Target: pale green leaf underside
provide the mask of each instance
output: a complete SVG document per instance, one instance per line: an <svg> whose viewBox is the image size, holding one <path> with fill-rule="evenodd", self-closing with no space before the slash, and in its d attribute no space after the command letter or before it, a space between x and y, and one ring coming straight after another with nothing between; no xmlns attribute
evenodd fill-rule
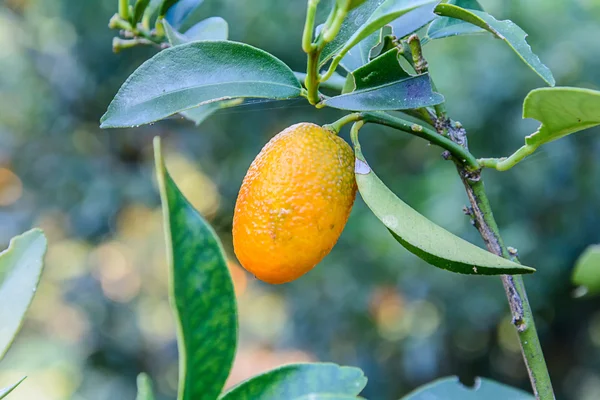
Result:
<svg viewBox="0 0 600 400"><path fill-rule="evenodd" d="M486 32L486 30L467 22L458 19L447 17L440 17L433 21L428 28L426 36L430 39L439 39L453 36L477 34ZM484 11L482 7L477 0L450 0L447 4L452 4L465 9L480 11Z"/></svg>
<svg viewBox="0 0 600 400"><path fill-rule="evenodd" d="M24 376L24 377L14 384L8 387L1 389L0 390L0 400L5 398L9 394L26 379L26 376Z"/></svg>
<svg viewBox="0 0 600 400"><path fill-rule="evenodd" d="M137 393L136 400L154 400L155 398L153 393L152 382L149 376L144 373L140 373L137 378Z"/></svg>
<svg viewBox="0 0 600 400"><path fill-rule="evenodd" d="M452 4L443 4L436 6L436 12L440 15L465 21L477 26L490 32L498 38L506 42L528 66L542 78L547 83L552 87L556 83L551 72L540 60L538 56L534 54L526 40L527 33L518 26L509 20L499 21L485 12L465 9Z"/></svg>
<svg viewBox="0 0 600 400"><path fill-rule="evenodd" d="M321 393L311 393L311 394L295 398L294 400L365 400L361 397L356 396L339 394Z"/></svg>
<svg viewBox="0 0 600 400"><path fill-rule="evenodd" d="M405 14L421 6L434 2L433 0L387 0L380 5L366 21L363 25L359 27L343 46L340 52L343 53L357 45L361 41L381 28L385 25L390 23Z"/></svg>
<svg viewBox="0 0 600 400"><path fill-rule="evenodd" d="M528 393L496 382L488 379L477 378L474 388L465 387L456 377L450 377L437 380L414 391L400 400L534 400L534 397Z"/></svg>
<svg viewBox="0 0 600 400"><path fill-rule="evenodd" d="M239 105L243 102L243 99L235 99L231 100L227 100L211 103L198 107L193 108L179 113L186 118L194 122L197 127L208 118L218 111L222 109L228 108L235 107Z"/></svg>
<svg viewBox="0 0 600 400"><path fill-rule="evenodd" d="M21 326L26 312L35 294L43 268L43 260L47 247L47 241L41 229L33 229L12 239L7 249L0 253L0 357L1 360L13 341Z"/></svg>
<svg viewBox="0 0 600 400"><path fill-rule="evenodd" d="M101 127L107 128L136 126L153 122L192 108L218 101L236 98L257 98L286 99L300 96L301 90L300 84L288 66L267 52L245 44L228 41L198 41L175 46L160 52L137 69L125 82L109 106L107 111L101 120Z"/></svg>
<svg viewBox="0 0 600 400"><path fill-rule="evenodd" d="M222 247L214 231L185 198L174 183L166 170L161 153L160 140L155 138L155 156L157 175L162 199L170 279L170 299L178 326L177 333L180 360L179 367L179 385L178 400L213 400L217 398L222 389L227 378L234 358L237 339L237 309L232 281Z"/></svg>
<svg viewBox="0 0 600 400"><path fill-rule="evenodd" d="M476 246L455 235L429 220L398 198L377 176L369 166L363 156L359 147L355 146L356 156L356 178L359 190L365 203L404 247L425 261L437 267L459 273L483 275L520 274L535 272L533 268L520 265L506 259L499 257Z"/></svg>
<svg viewBox="0 0 600 400"><path fill-rule="evenodd" d="M596 294L600 293L600 244L598 245L593 245L588 247L577 260L572 276L572 280L573 284L587 288L586 294L596 295Z"/></svg>
<svg viewBox="0 0 600 400"><path fill-rule="evenodd" d="M525 139L528 145L538 146L584 129L590 128L600 124L600 91L570 87L557 87L536 89L530 92L524 101L523 112L523 118L533 118L541 122L539 130Z"/></svg>
<svg viewBox="0 0 600 400"><path fill-rule="evenodd" d="M366 385L367 379L360 369L352 367L343 367L329 363L314 363L310 364L293 364L284 366L257 376L241 383L222 396L220 400L270 400L297 399L321 393L338 395L357 396ZM323 399L334 400L338 398L330 399L326 397Z"/></svg>
<svg viewBox="0 0 600 400"><path fill-rule="evenodd" d="M184 33L181 33L175 29L165 20L162 21L169 43L174 46L194 41L213 40L218 40L220 41L228 39L228 24L222 17L211 17L197 23Z"/></svg>

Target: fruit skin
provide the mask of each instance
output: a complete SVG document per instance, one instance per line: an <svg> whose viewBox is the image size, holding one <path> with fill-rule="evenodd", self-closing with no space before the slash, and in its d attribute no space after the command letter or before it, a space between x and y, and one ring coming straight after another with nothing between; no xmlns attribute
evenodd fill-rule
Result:
<svg viewBox="0 0 600 400"><path fill-rule="evenodd" d="M296 279L310 270L328 254L337 241L345 225L355 199L357 187L354 175L354 153L345 141L326 129L311 123L300 123L289 127L271 139L264 147L252 163L243 181L236 204L233 222L233 242L235 254L243 267L263 281L274 284L285 283Z"/></svg>

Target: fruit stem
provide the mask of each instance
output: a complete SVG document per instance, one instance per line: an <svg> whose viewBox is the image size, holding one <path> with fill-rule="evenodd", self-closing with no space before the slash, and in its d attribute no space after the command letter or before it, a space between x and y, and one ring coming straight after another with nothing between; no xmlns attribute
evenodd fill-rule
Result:
<svg viewBox="0 0 600 400"><path fill-rule="evenodd" d="M365 122L374 123L391 127L425 139L432 143L441 147L448 151L453 157L457 161L468 171L477 171L481 168L477 159L464 147L425 125L416 124L411 122L388 114L383 112L365 112L360 115Z"/></svg>
<svg viewBox="0 0 600 400"><path fill-rule="evenodd" d="M332 123L324 125L323 128L338 134L343 126L349 123L359 121L364 117L359 113L353 113L347 115Z"/></svg>

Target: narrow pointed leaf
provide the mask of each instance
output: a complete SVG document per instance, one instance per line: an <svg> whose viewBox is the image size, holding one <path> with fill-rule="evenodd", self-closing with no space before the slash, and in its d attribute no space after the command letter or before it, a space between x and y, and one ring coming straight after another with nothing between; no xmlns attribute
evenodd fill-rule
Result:
<svg viewBox="0 0 600 400"><path fill-rule="evenodd" d="M1 389L0 390L0 400L5 398L9 394L26 379L26 376L24 376L24 377L14 384L8 387Z"/></svg>
<svg viewBox="0 0 600 400"><path fill-rule="evenodd" d="M456 377L450 377L437 380L414 391L401 399L402 400L482 400L534 400L534 397L528 393L496 382L488 379L477 378L474 388L465 387Z"/></svg>
<svg viewBox="0 0 600 400"><path fill-rule="evenodd" d="M162 51L139 67L125 82L109 106L107 111L101 120L101 127L108 128L136 126L156 121L185 110L218 101L236 98L257 98L286 99L300 96L301 90L300 84L288 66L267 52L245 44L227 41L200 41L178 45Z"/></svg>
<svg viewBox="0 0 600 400"><path fill-rule="evenodd" d="M203 3L203 0L179 0L176 4L171 7L167 12L165 18L174 28L179 28L190 14L198 7Z"/></svg>
<svg viewBox="0 0 600 400"><path fill-rule="evenodd" d="M476 246L451 233L423 216L401 200L389 189L385 185L370 168L361 152L359 143L355 143L356 161L356 178L359 190L363 199L367 205L405 248L425 261L437 267L459 273L485 275L514 274L521 274L535 272L533 268L520 265L506 259L499 257Z"/></svg>
<svg viewBox="0 0 600 400"><path fill-rule="evenodd" d="M354 396L358 395L366 385L367 380L360 369L352 367L343 367L329 363L314 363L310 364L291 364L270 371L252 378L238 385L222 396L220 400L271 400L294 399L304 396L321 393L329 393Z"/></svg>
<svg viewBox="0 0 600 400"><path fill-rule="evenodd" d="M412 109L435 105L442 103L444 99L442 95L432 90L430 79L428 74L423 74L378 86L332 97L322 102L327 106L344 110L359 111L375 111Z"/></svg>
<svg viewBox="0 0 600 400"><path fill-rule="evenodd" d="M436 7L436 12L440 15L465 21L488 31L498 38L506 42L524 62L546 82L552 87L556 83L551 72L540 60L538 56L533 53L530 46L526 41L527 33L510 20L499 21L485 12L474 10L468 10L455 5L442 3Z"/></svg>
<svg viewBox="0 0 600 400"><path fill-rule="evenodd" d="M573 284L584 287L586 290L585 294L596 295L600 293L600 245L592 245L587 248L577 260L572 276L572 280Z"/></svg>
<svg viewBox="0 0 600 400"><path fill-rule="evenodd" d="M154 400L153 388L152 387L152 382L149 376L144 373L140 373L137 378L137 388L138 392L137 393L136 400Z"/></svg>
<svg viewBox="0 0 600 400"><path fill-rule="evenodd" d="M0 357L1 360L13 341L21 326L26 312L36 292L43 268L43 260L47 247L47 241L41 229L33 229L12 239L7 249L0 253Z"/></svg>
<svg viewBox="0 0 600 400"><path fill-rule="evenodd" d="M363 4L366 0L336 0L339 8L345 9L349 11Z"/></svg>
<svg viewBox="0 0 600 400"><path fill-rule="evenodd" d="M453 36L485 33L487 30L462 20L448 17L441 17L433 21L429 27L426 36L430 39L439 39ZM477 0L450 0L447 4L452 4L465 9L480 11L484 11L482 7Z"/></svg>
<svg viewBox="0 0 600 400"><path fill-rule="evenodd" d="M385 0L366 0L365 2L348 13L340 30L334 40L326 45L320 55L319 64L321 67L337 53L354 33L358 27L362 26L369 18L372 14ZM320 27L317 27L317 32L320 32Z"/></svg>
<svg viewBox="0 0 600 400"><path fill-rule="evenodd" d="M177 335L179 351L179 400L213 400L217 398L228 376L234 357L237 338L237 313L233 286L222 247L214 231L184 197L166 171L160 148L160 140L155 138L155 156L157 175L162 199L170 279L170 297L177 323Z"/></svg>
<svg viewBox="0 0 600 400"><path fill-rule="evenodd" d="M523 111L523 118L533 118L541 122L540 128L532 135L525 137L528 145L536 146L553 141L578 131L600 125L600 91L571 87L538 88L529 93L524 102Z"/></svg>

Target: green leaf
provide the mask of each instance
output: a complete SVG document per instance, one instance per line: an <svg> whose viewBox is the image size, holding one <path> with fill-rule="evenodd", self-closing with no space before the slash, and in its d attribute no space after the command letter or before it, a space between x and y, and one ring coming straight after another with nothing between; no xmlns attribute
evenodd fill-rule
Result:
<svg viewBox="0 0 600 400"><path fill-rule="evenodd" d="M587 248L577 260L572 276L572 282L576 285L585 287L586 291L584 294L596 295L600 293L600 244L598 245L592 245Z"/></svg>
<svg viewBox="0 0 600 400"><path fill-rule="evenodd" d="M437 18L437 16L434 11L439 1L436 1L429 4L426 4L411 11L390 23L394 36L400 39L415 32L430 22Z"/></svg>
<svg viewBox="0 0 600 400"><path fill-rule="evenodd" d="M454 36L476 34L485 33L487 30L458 19L447 17L441 17L433 21L429 27L426 36L430 39L439 39ZM465 9L484 11L482 7L477 0L450 0L447 4L452 4Z"/></svg>
<svg viewBox="0 0 600 400"><path fill-rule="evenodd" d="M439 93L433 92L428 74L413 76L408 75L401 67L398 61L398 49L391 49L383 55L376 58L366 65L353 72L356 91L329 98L322 103L333 108L356 111L373 111L413 109L442 103L445 99Z"/></svg>
<svg viewBox="0 0 600 400"><path fill-rule="evenodd" d="M41 229L34 229L13 238L10 242L8 248L0 254L0 312L0 360L5 355L21 326L26 312L36 292L43 268L43 260L47 247L47 241Z"/></svg>
<svg viewBox="0 0 600 400"><path fill-rule="evenodd" d="M356 156L355 173L359 190L363 199L367 205L382 222L399 242L408 250L432 265L458 273L486 275L513 274L521 274L535 272L533 268L520 265L506 259L499 257L472 244L449 232L431 221L413 209L397 197L375 174L365 160L360 148L360 143L354 142Z"/></svg>
<svg viewBox="0 0 600 400"><path fill-rule="evenodd" d="M210 17L196 24L183 34L179 32L174 28L165 20L162 21L169 43L174 46L194 41L211 40L228 40L228 25L226 21L219 17Z"/></svg>
<svg viewBox="0 0 600 400"><path fill-rule="evenodd" d="M229 100L212 103L208 104L198 107L190 109L181 113L181 115L195 123L196 126L198 126L208 118L215 113L221 109L229 108L234 107L240 105L243 101L243 99L232 99L234 100Z"/></svg>
<svg viewBox="0 0 600 400"><path fill-rule="evenodd" d="M160 7L159 16L165 17L164 16L166 15L170 8L180 1L181 0L162 0L162 3Z"/></svg>
<svg viewBox="0 0 600 400"><path fill-rule="evenodd" d="M356 28L364 24L372 14L385 0L368 0L348 13L340 30L333 41L326 45L320 55L319 62L319 66L322 66L336 54L344 45L347 41L355 32ZM321 24L316 30L320 32Z"/></svg>
<svg viewBox="0 0 600 400"><path fill-rule="evenodd" d="M19 385L26 379L26 375L19 380L19 381L12 385L8 387L1 389L0 390L0 400L3 399L9 394Z"/></svg>
<svg viewBox="0 0 600 400"><path fill-rule="evenodd" d="M147 8L150 3L150 0L137 0L134 6L133 21L132 21L134 25L141 21L142 18Z"/></svg>
<svg viewBox="0 0 600 400"><path fill-rule="evenodd" d="M156 138L154 143L157 175L162 199L170 279L170 298L178 325L177 334L180 360L179 365L179 381L178 400L213 400L217 398L228 376L234 358L237 338L237 313L233 285L222 247L214 231L184 197L166 171L161 152L160 139Z"/></svg>
<svg viewBox="0 0 600 400"><path fill-rule="evenodd" d="M176 4L171 7L167 12L165 18L169 23L172 27L179 28L190 14L198 7L203 3L203 0L179 0Z"/></svg>
<svg viewBox="0 0 600 400"><path fill-rule="evenodd" d="M138 391L137 393L136 400L154 400L153 388L152 387L152 382L149 376L144 373L140 373L137 378L137 387Z"/></svg>
<svg viewBox="0 0 600 400"><path fill-rule="evenodd" d="M344 54L358 43L386 25L412 10L418 7L434 2L433 0L387 0L380 5L366 21L363 25L359 27L343 46L338 53Z"/></svg>
<svg viewBox="0 0 600 400"><path fill-rule="evenodd" d="M360 369L352 367L343 367L329 363L313 363L311 364L292 364L278 368L252 378L236 386L222 396L220 400L271 400L294 399L313 394L326 393L355 396L359 394L366 385L367 380Z"/></svg>
<svg viewBox="0 0 600 400"><path fill-rule="evenodd" d="M445 16L465 21L488 31L498 38L506 42L529 67L551 86L554 86L555 82L554 78L551 72L540 60L538 56L533 53L530 46L526 41L527 34L518 26L509 20L499 21L485 12L474 10L468 10L452 4L447 4L441 3L436 8L436 13Z"/></svg>
<svg viewBox="0 0 600 400"><path fill-rule="evenodd" d="M478 378L476 380L474 388L465 387L456 377L450 377L437 380L416 390L401 399L404 400L471 400L534 400L534 397L528 393L496 382L488 379Z"/></svg>
<svg viewBox="0 0 600 400"><path fill-rule="evenodd" d="M538 88L530 92L524 101L523 112L523 118L533 118L541 122L539 130L525 139L527 145L536 146L553 141L578 131L600 125L600 91L571 87Z"/></svg>
<svg viewBox="0 0 600 400"><path fill-rule="evenodd" d="M137 69L125 82L109 106L101 121L101 127L107 128L136 126L156 121L185 110L218 101L236 98L256 98L287 99L300 96L301 92L300 84L288 66L267 52L245 44L227 41L199 41L175 46L160 52Z"/></svg>

